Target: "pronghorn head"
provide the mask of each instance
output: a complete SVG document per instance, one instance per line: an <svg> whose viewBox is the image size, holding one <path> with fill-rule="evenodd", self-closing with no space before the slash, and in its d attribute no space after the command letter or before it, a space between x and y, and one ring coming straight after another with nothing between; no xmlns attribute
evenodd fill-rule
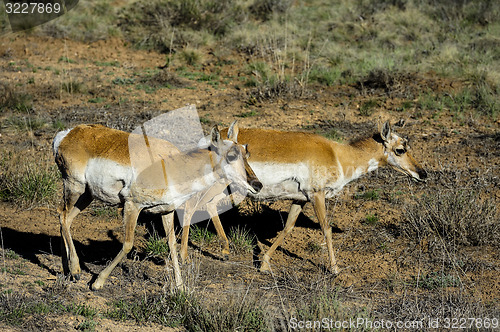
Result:
<svg viewBox="0 0 500 332"><path fill-rule="evenodd" d="M222 140L217 126L214 126L211 133L211 144L217 152L218 159L217 162L220 166L228 180L232 181L237 186L248 190L252 193L255 194L259 192L263 186L249 165L247 159L249 156L246 145L245 146L237 144L237 138L239 129L235 120L231 125L228 131L228 140Z"/></svg>
<svg viewBox="0 0 500 332"><path fill-rule="evenodd" d="M385 122L380 131L380 135L384 149L384 157L389 165L401 172L409 176L416 181L425 181L427 177L427 173L409 153L410 148L407 139L401 137L392 131L389 121Z"/></svg>

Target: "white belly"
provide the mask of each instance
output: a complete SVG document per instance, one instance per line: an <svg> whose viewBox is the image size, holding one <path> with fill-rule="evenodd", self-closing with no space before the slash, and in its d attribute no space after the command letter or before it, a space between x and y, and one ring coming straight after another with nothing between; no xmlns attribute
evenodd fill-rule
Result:
<svg viewBox="0 0 500 332"><path fill-rule="evenodd" d="M305 163L291 164L270 163L254 162L250 162L250 165L263 185L263 187L259 193L255 195L249 194L250 197L259 200L276 200L285 199L308 200L307 193L311 190L310 185L310 173L309 168Z"/></svg>
<svg viewBox="0 0 500 332"><path fill-rule="evenodd" d="M117 204L123 202L123 198L129 195L130 186L134 178L134 172L131 167L122 165L110 160L98 158L89 160L85 173L85 180L93 196L101 201L112 204Z"/></svg>

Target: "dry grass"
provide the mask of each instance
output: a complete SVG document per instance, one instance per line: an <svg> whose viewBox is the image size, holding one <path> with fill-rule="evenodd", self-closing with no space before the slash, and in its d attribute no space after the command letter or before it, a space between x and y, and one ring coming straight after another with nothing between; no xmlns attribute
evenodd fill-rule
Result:
<svg viewBox="0 0 500 332"><path fill-rule="evenodd" d="M216 3L205 0L156 0L152 1L126 1L118 5L105 1L93 2L81 1L78 8L71 11L60 19L43 26L40 33L88 41L115 36L120 36L140 48L154 49L168 55L169 60L195 54L204 48L219 49L227 53L236 52L254 61L262 61L270 66L269 79L259 81L254 97L260 99L289 97L302 97L313 89L311 85L363 84L373 79L374 73L389 95L410 97L416 94L411 87L400 86L395 70L405 73L432 73L459 78L484 76L481 80L471 79L469 89L473 95L472 101L459 106L460 111L472 109L495 118L499 113L498 92L500 88L500 73L496 67L497 58L494 51L498 45L497 31L500 14L498 8L489 1L484 2L471 0L458 3L451 1L364 1L329 3L315 0L307 6L287 0L221 1ZM193 63L193 57L189 56L188 63Z"/></svg>
<svg viewBox="0 0 500 332"><path fill-rule="evenodd" d="M498 247L500 243L500 224L496 200L491 198L482 199L474 192L463 190L457 191L449 190L431 194L419 198L405 210L406 220L403 224L403 233L408 237L418 241L431 237L437 237L449 245L455 246L459 245L472 246L488 245Z"/></svg>
<svg viewBox="0 0 500 332"><path fill-rule="evenodd" d="M0 172L0 199L6 201L15 203L23 207L48 206L53 205L59 193L58 190L60 186L60 174L52 161L45 156L40 159L36 156L32 155L13 154L12 152L5 152L0 160L0 164L2 168Z"/></svg>

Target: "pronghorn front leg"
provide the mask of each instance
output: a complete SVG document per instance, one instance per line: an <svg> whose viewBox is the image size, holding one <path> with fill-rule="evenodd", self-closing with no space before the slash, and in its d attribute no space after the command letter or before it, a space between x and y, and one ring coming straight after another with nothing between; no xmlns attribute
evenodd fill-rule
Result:
<svg viewBox="0 0 500 332"><path fill-rule="evenodd" d="M228 259L230 254L229 241L225 233L220 220L217 209L217 203L228 195L224 194L226 193L222 193L214 198L214 200L207 204L207 211L213 223L215 228L218 235L219 240L222 240L223 242L222 256L224 260Z"/></svg>
<svg viewBox="0 0 500 332"><path fill-rule="evenodd" d="M229 242L223 230L219 218L218 220L217 203L227 196L225 190L228 184L224 182L218 182L205 191L201 192L190 199L185 204L185 208L182 226L183 226L181 244L181 261L184 263L188 262L188 251L187 253L189 234L189 228L191 223L191 219L196 210L206 205L207 211L214 222L219 237L222 237L225 242L222 252L223 256L227 258L229 254ZM217 220L213 219L217 217Z"/></svg>
<svg viewBox="0 0 500 332"><path fill-rule="evenodd" d="M184 264L189 262L188 251L189 232L191 223L191 219L196 210L197 202L198 198L196 196L185 202L184 207L184 211L182 225L182 229L181 248L180 252L181 262Z"/></svg>
<svg viewBox="0 0 500 332"><path fill-rule="evenodd" d="M133 246L134 234L140 210L133 202L126 201L124 205L124 212L123 210L124 217L125 237L122 249L109 265L98 275L98 277L92 286L92 290L97 290L101 288L111 272L118 264L131 250Z"/></svg>
<svg viewBox="0 0 500 332"><path fill-rule="evenodd" d="M323 191L318 191L313 194L313 199L312 201L315 212L323 232L327 246L330 260L330 271L335 274L339 274L339 271L334 254L333 246L332 241L332 229L326 219L325 195Z"/></svg>
<svg viewBox="0 0 500 332"><path fill-rule="evenodd" d="M278 238L264 255L262 261L260 268L260 272L270 271L270 263L269 261L271 256L279 245L281 244L287 234L291 232L302 209L305 203L306 202L296 202L294 201L291 207L289 212L284 230L280 234Z"/></svg>
<svg viewBox="0 0 500 332"><path fill-rule="evenodd" d="M173 264L175 284L178 289L182 289L184 288L182 279L177 255L176 240L174 228L174 213L172 212L166 215L162 215L162 220L163 226L167 236L171 259Z"/></svg>

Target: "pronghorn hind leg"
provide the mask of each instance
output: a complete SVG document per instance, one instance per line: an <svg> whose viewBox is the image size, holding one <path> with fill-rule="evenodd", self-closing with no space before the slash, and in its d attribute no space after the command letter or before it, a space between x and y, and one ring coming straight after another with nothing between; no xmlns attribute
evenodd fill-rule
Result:
<svg viewBox="0 0 500 332"><path fill-rule="evenodd" d="M162 221L168 242L174 272L174 276L175 282L177 289L183 290L184 288L182 277L178 260L177 250L177 246L174 228L174 213L172 212L166 215L162 215Z"/></svg>
<svg viewBox="0 0 500 332"><path fill-rule="evenodd" d="M278 238L264 255L262 261L260 268L260 272L265 272L270 270L270 258L279 245L282 243L286 235L287 235L291 232L302 209L305 203L306 202L293 202L289 212L284 230L280 234Z"/></svg>
<svg viewBox="0 0 500 332"><path fill-rule="evenodd" d="M326 216L325 195L323 191L320 191L313 194L313 207L323 232L327 246L330 261L330 265L329 270L333 273L338 275L339 271L334 254L332 239L332 229L327 220L326 221Z"/></svg>
<svg viewBox="0 0 500 332"><path fill-rule="evenodd" d="M123 217L124 221L125 233L125 237L122 249L109 265L98 275L98 277L92 286L92 290L97 290L101 288L111 272L118 264L131 250L133 246L134 234L140 209L131 202L127 201L124 206Z"/></svg>
<svg viewBox="0 0 500 332"><path fill-rule="evenodd" d="M76 185L74 189L65 188L65 191L62 206L58 209L60 222L61 241L62 247L62 258L63 272L76 280L80 278L81 268L80 270L79 260L73 241L70 230L73 219L92 202L93 199L91 194L83 185L83 189Z"/></svg>

